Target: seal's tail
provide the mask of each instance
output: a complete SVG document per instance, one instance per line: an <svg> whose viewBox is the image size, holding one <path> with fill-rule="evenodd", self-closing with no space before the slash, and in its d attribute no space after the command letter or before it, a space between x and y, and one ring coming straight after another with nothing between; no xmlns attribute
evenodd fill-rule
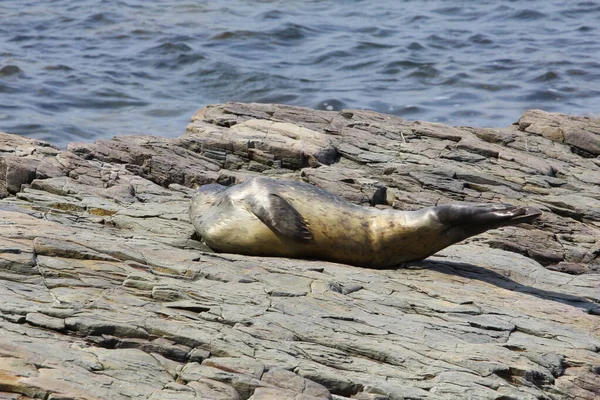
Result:
<svg viewBox="0 0 600 400"><path fill-rule="evenodd" d="M510 204L498 203L460 203L456 204L447 204L436 207L436 214L440 223L449 227L468 226L472 226L484 230L521 223L529 222L539 217L542 213L538 208L528 206L518 207Z"/></svg>

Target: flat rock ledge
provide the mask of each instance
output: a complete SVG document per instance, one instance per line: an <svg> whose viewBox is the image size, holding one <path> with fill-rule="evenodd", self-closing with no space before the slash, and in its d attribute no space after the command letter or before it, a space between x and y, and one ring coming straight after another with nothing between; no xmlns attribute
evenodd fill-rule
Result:
<svg viewBox="0 0 600 400"><path fill-rule="evenodd" d="M481 399L598 399L600 392L600 120L528 110L514 126L503 128L453 127L358 110L331 112L279 105L230 103L204 108L194 115L183 137L120 136L90 144L70 144L66 150L15 135L0 135L0 399L292 399L296 400ZM453 201L506 202L539 206L545 214L534 224L491 231L443 251L428 260L389 270L372 270L319 261L251 257L213 253L197 238L186 214L194 186L212 182L232 184L259 174L314 183L359 204L408 210Z"/></svg>

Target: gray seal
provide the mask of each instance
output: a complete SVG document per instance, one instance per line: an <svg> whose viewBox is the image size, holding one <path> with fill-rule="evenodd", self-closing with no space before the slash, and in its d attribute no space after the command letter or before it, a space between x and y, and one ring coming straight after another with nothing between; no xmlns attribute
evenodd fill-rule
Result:
<svg viewBox="0 0 600 400"><path fill-rule="evenodd" d="M386 210L359 206L315 186L306 183L257 177L231 187L214 184L202 186L195 193L190 206L190 218L196 231L211 249L220 252L259 256L270 256L324 260L371 268L389 268L405 262L421 260L452 244L494 228L531 221L541 215L541 211L532 207L519 207L502 203L461 203L441 205L413 211Z"/></svg>

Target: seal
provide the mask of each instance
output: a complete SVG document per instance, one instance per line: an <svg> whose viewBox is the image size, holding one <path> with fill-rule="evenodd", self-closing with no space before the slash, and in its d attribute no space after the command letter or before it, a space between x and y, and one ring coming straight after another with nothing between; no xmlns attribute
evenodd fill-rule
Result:
<svg viewBox="0 0 600 400"><path fill-rule="evenodd" d="M541 211L532 207L519 207L502 203L468 203L446 204L414 211L386 210L356 205L311 184L258 177L230 187L214 184L204 185L197 190L190 204L190 218L197 232L208 246L218 252L260 256L270 256L324 260L370 268L389 268L405 262L421 260L450 245L493 228L531 221L541 215Z"/></svg>

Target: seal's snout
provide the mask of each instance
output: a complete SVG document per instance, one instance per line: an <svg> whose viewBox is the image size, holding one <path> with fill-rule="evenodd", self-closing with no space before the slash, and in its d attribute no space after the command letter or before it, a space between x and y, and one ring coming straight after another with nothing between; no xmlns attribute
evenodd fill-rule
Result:
<svg viewBox="0 0 600 400"><path fill-rule="evenodd" d="M192 197L189 210L191 220L194 220L194 216L197 217L201 217L202 213L209 207L217 201L218 199L227 188L225 186L218 184L208 184L200 187L196 190Z"/></svg>

